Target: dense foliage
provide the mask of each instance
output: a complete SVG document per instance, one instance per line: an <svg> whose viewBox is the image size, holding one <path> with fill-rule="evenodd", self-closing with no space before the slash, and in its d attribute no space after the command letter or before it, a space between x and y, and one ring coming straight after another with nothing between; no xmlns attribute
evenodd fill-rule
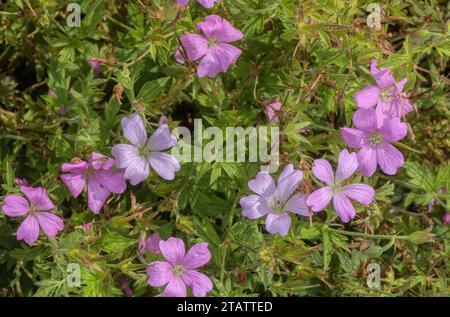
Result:
<svg viewBox="0 0 450 317"><path fill-rule="evenodd" d="M0 295L9 296L157 296L165 288L149 286L146 269L151 261L164 261L162 255L142 247L148 236L180 237L188 249L206 241L212 260L197 270L209 277L214 286L207 296L444 296L449 294L450 259L450 236L444 215L450 211L449 122L449 15L446 1L382 0L381 30L367 27L367 1L222 0L209 9L192 0L185 7L172 0L103 1L97 0L80 1L82 16L80 28L67 26L66 0L12 0L0 5L0 206L8 195L23 195L24 179L32 186L45 188L54 206L52 212L60 216L65 225L49 237L42 233L34 244L17 240L16 233L23 219L0 212ZM315 159L326 159L335 171L341 150L357 151L345 143L340 128L354 127L352 119L358 107L354 95L364 87L376 84L369 65L373 59L383 68L389 68L397 81L407 77L403 90L414 110L401 118L408 128L406 137L392 144L403 153L405 163L389 176L379 168L369 178L356 171L350 182L370 185L376 192L371 204L354 203L356 217L344 223L331 204L308 217L290 213L292 222L286 235L268 233L264 218L252 219L243 216L241 198L253 194L247 183L259 173L262 162L182 162L172 181L150 169L150 178L112 194L96 215L88 205L86 193L74 199L61 178L61 165L88 160L94 151L110 157L113 145L131 143L124 137L122 120L135 113L142 117L149 136L166 122L171 131L179 125L193 130L194 119L202 119L203 125L220 127L280 126L280 168L272 175L275 181L288 163L303 171L303 179L296 193L306 196L325 185L313 172ZM187 34L202 34L196 25L210 15L218 15L242 32L243 38L229 43L243 52L225 72L208 76L197 70L201 61L192 61L181 38ZM369 263L380 264L381 288L368 287ZM73 262L81 267L81 286L70 287L66 280ZM276 109L266 107L278 101Z"/></svg>

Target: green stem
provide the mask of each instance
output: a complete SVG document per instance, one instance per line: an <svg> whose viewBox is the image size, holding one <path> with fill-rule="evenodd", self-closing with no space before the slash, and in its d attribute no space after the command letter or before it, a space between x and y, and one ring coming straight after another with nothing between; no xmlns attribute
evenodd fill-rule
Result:
<svg viewBox="0 0 450 317"><path fill-rule="evenodd" d="M377 235L367 234L359 232L344 231L344 230L335 229L328 227L327 226L326 230L332 231L343 235L350 236L367 238L372 239L384 239L389 240L393 239L400 240L410 240L410 236L392 235Z"/></svg>

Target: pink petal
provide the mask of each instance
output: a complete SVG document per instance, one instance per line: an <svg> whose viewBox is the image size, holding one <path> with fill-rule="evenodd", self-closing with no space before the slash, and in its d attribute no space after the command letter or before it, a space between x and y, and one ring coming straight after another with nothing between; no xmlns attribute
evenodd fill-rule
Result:
<svg viewBox="0 0 450 317"><path fill-rule="evenodd" d="M407 126L404 122L400 122L400 118L394 118L389 120L385 120L379 131L385 141L390 142L395 142L399 141L405 137L407 133Z"/></svg>
<svg viewBox="0 0 450 317"><path fill-rule="evenodd" d="M36 212L36 217L42 229L47 236L50 237L57 236L58 232L64 229L64 225L63 220L59 216L52 213L46 212L38 212L37 214Z"/></svg>
<svg viewBox="0 0 450 317"><path fill-rule="evenodd" d="M255 178L249 181L248 183L248 187L254 192L259 195L263 197L267 197L276 190L276 186L274 181L271 175L267 172L263 171L264 172L258 172L258 173Z"/></svg>
<svg viewBox="0 0 450 317"><path fill-rule="evenodd" d="M266 221L266 229L269 233L274 234L279 233L282 237L286 236L290 228L291 224L291 219L288 213L278 214L271 213L267 216Z"/></svg>
<svg viewBox="0 0 450 317"><path fill-rule="evenodd" d="M207 38L212 38L222 43L227 43L236 41L241 39L243 36L242 32L233 27L227 20L223 19L217 15L210 15L205 18L204 22L199 22L196 27L201 30Z"/></svg>
<svg viewBox="0 0 450 317"><path fill-rule="evenodd" d="M327 186L326 186L314 191L314 192L309 195L306 202L308 206L311 206L311 210L315 212L318 212L326 208L330 201L333 196L333 192L331 188Z"/></svg>
<svg viewBox="0 0 450 317"><path fill-rule="evenodd" d="M222 44L217 44L213 47L209 49L208 53L204 56L200 63L198 67L197 73L200 78L205 76L211 78L217 76L221 72L226 72L231 65L235 64L242 52L241 50L229 44L221 43Z"/></svg>
<svg viewBox="0 0 450 317"><path fill-rule="evenodd" d="M171 237L165 241L161 240L159 244L160 249L165 259L173 266L181 264L185 256L185 248L183 240L178 238Z"/></svg>
<svg viewBox="0 0 450 317"><path fill-rule="evenodd" d="M158 254L161 252L159 248L159 242L162 240L160 236L156 234L154 234L150 236L145 240L144 245L143 251L149 251L154 254Z"/></svg>
<svg viewBox="0 0 450 317"><path fill-rule="evenodd" d="M377 118L375 110L371 109L358 109L354 114L353 118L353 122L356 128L365 132L371 132L376 131L378 126L377 123Z"/></svg>
<svg viewBox="0 0 450 317"><path fill-rule="evenodd" d="M38 239L39 235L39 224L36 218L32 215L28 215L24 220L19 227L17 231L16 236L18 240L23 240L27 243L31 245L32 244Z"/></svg>
<svg viewBox="0 0 450 317"><path fill-rule="evenodd" d="M124 135L133 145L138 146L144 146L147 141L147 133L144 126L143 120L139 114L134 114L130 116L122 118L121 123L122 131Z"/></svg>
<svg viewBox="0 0 450 317"><path fill-rule="evenodd" d="M80 161L82 162L74 163L66 163L61 166L61 172L65 173L80 174L84 174L85 172L88 168L88 163L84 161Z"/></svg>
<svg viewBox="0 0 450 317"><path fill-rule="evenodd" d="M35 209L39 211L45 211L50 210L54 208L54 204L53 203L49 198L47 194L46 190L41 187L36 188L27 186L21 186L21 190L23 194L27 197L31 205L34 205Z"/></svg>
<svg viewBox="0 0 450 317"><path fill-rule="evenodd" d="M21 196L13 194L9 195L7 195L4 199L4 204L2 207L3 212L8 216L12 217L16 217L23 216L27 214L29 210L29 204L27 200Z"/></svg>
<svg viewBox="0 0 450 317"><path fill-rule="evenodd" d="M268 206L267 207L267 203L264 199L257 195L250 195L244 197L240 199L240 204L243 208L242 215L247 218L252 219L256 219L261 217L271 212Z"/></svg>
<svg viewBox="0 0 450 317"><path fill-rule="evenodd" d="M96 214L98 214L109 196L111 193L104 187L99 184L95 179L96 178L90 178L88 182L88 205L91 210Z"/></svg>
<svg viewBox="0 0 450 317"><path fill-rule="evenodd" d="M205 275L199 272L192 270L187 270L182 277L184 283L192 288L192 292L195 297L205 297L208 292L212 290L213 286L213 285L210 279Z"/></svg>
<svg viewBox="0 0 450 317"><path fill-rule="evenodd" d="M177 277L173 276L170 280L165 289L162 295L165 297L186 297L186 287L181 277Z"/></svg>
<svg viewBox="0 0 450 317"><path fill-rule="evenodd" d="M365 146L361 148L361 150L357 153L358 165L359 169L363 175L367 177L371 177L374 173L376 169L377 165L377 159L376 157L377 155L375 150L367 146Z"/></svg>
<svg viewBox="0 0 450 317"><path fill-rule="evenodd" d="M340 152L338 162L338 166L336 172L336 182L340 182L348 178L355 172L358 167L358 165L357 154L353 152L349 153L346 149Z"/></svg>
<svg viewBox="0 0 450 317"><path fill-rule="evenodd" d="M222 0L197 0L197 2L201 4L204 7L209 9L214 7L215 2L218 2Z"/></svg>
<svg viewBox="0 0 450 317"><path fill-rule="evenodd" d="M147 159L140 156L137 148L131 145L125 144L117 144L112 149L112 153L115 158L116 162L116 166L119 168L126 168L124 178L130 180L131 185L135 185L143 181L148 178L149 172L149 164Z"/></svg>
<svg viewBox="0 0 450 317"><path fill-rule="evenodd" d="M367 139L369 135L368 133L361 130L356 129L352 128L341 128L340 130L343 138L345 142L349 147L356 148L360 148L365 145L365 140Z"/></svg>
<svg viewBox="0 0 450 317"><path fill-rule="evenodd" d="M351 185L346 185L343 189L342 193L343 193L348 197L355 200L364 205L366 205L370 204L373 200L375 193L374 189L370 186L365 184L349 184Z"/></svg>
<svg viewBox="0 0 450 317"><path fill-rule="evenodd" d="M302 171L298 170L293 170L295 171L285 177L280 181L278 181L276 192L275 194L279 201L284 202L286 202L294 192L295 192L303 178L303 174Z"/></svg>
<svg viewBox="0 0 450 317"><path fill-rule="evenodd" d="M327 160L321 159L316 159L315 161L314 159L313 173L320 181L324 182L329 185L333 185L334 181L334 174L332 168L330 164Z"/></svg>
<svg viewBox="0 0 450 317"><path fill-rule="evenodd" d="M190 61L195 61L207 54L208 50L208 42L202 35L194 34L186 34L181 37L181 42L185 50L187 56Z"/></svg>
<svg viewBox="0 0 450 317"><path fill-rule="evenodd" d="M376 86L366 86L354 95L354 97L355 101L359 108L363 109L367 109L375 107L378 101L378 99L380 95L380 89Z"/></svg>
<svg viewBox="0 0 450 317"><path fill-rule="evenodd" d="M183 260L182 265L184 268L192 270L193 269L197 269L207 264L211 259L211 254L209 250L208 249L208 243L198 243L192 246L192 247L187 253Z"/></svg>
<svg viewBox="0 0 450 317"><path fill-rule="evenodd" d="M97 170L101 169L105 170L109 170L110 168L114 166L115 162L114 160L104 155L95 152L94 151L89 159L89 161L92 167Z"/></svg>
<svg viewBox="0 0 450 317"><path fill-rule="evenodd" d="M63 182L69 190L71 192L72 196L76 198L80 195L84 188L86 182L86 178L84 173L82 174L72 174L68 173L70 174L64 174L60 175L60 177Z"/></svg>
<svg viewBox="0 0 450 317"><path fill-rule="evenodd" d="M384 173L391 175L395 175L397 171L397 168L401 167L404 163L404 159L402 153L393 146L386 142L382 142L378 147L376 151L376 157L377 161Z"/></svg>
<svg viewBox="0 0 450 317"><path fill-rule="evenodd" d="M386 68L377 69L377 61L372 59L371 64L371 72L379 87L379 88L384 89L389 87L393 85L395 81L395 80L391 74L391 73L390 69Z"/></svg>
<svg viewBox="0 0 450 317"><path fill-rule="evenodd" d="M169 154L161 152L151 152L148 158L148 160L151 166L156 172L160 177L166 180L173 180L175 177L175 172L180 171L180 165L176 158Z"/></svg>
<svg viewBox="0 0 450 317"><path fill-rule="evenodd" d="M269 120L271 120L278 121L279 119L276 113L276 111L278 111L281 109L282 105L280 102L274 102L276 103L272 103L266 106L265 107Z"/></svg>
<svg viewBox="0 0 450 317"><path fill-rule="evenodd" d="M306 203L306 199L304 195L293 195L286 203L283 210L285 212L291 212L304 216L309 216L308 208Z"/></svg>
<svg viewBox="0 0 450 317"><path fill-rule="evenodd" d="M157 287L165 285L174 277L172 271L172 266L167 262L155 261L150 263L146 270L148 277L149 275L148 282L149 286Z"/></svg>
<svg viewBox="0 0 450 317"><path fill-rule="evenodd" d="M333 197L333 204L336 211L342 221L346 223L348 222L355 217L356 213L356 212L353 206L348 198L342 193L335 193Z"/></svg>
<svg viewBox="0 0 450 317"><path fill-rule="evenodd" d="M167 124L162 124L151 136L149 140L148 145L149 150L154 151L162 151L172 147L176 145L177 141L175 137L171 134Z"/></svg>
<svg viewBox="0 0 450 317"><path fill-rule="evenodd" d="M104 187L109 191L116 194L122 194L126 189L126 183L124 177L124 171L120 170L97 170L93 176L98 183Z"/></svg>

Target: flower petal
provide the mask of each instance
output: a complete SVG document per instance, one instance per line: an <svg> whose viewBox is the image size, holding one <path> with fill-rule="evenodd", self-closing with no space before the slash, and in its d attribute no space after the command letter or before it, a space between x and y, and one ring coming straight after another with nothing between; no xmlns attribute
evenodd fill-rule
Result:
<svg viewBox="0 0 450 317"><path fill-rule="evenodd" d="M98 214L109 196L111 193L107 189L97 182L95 178L90 178L88 182L88 205L91 210L96 214Z"/></svg>
<svg viewBox="0 0 450 317"><path fill-rule="evenodd" d="M208 50L208 42L202 35L194 34L186 34L181 37L181 42L185 50L187 56L190 61L195 61L207 54Z"/></svg>
<svg viewBox="0 0 450 317"><path fill-rule="evenodd" d="M331 188L329 186L325 186L315 191L309 195L306 201L307 205L311 206L311 210L314 212L318 212L326 208L330 201L333 196L333 192Z"/></svg>
<svg viewBox="0 0 450 317"><path fill-rule="evenodd" d="M210 278L202 273L192 270L187 270L182 277L184 283L192 288L192 292L195 297L205 297L208 292L212 290L213 286L212 282L211 282Z"/></svg>
<svg viewBox="0 0 450 317"><path fill-rule="evenodd" d="M158 261L154 261L149 264L146 270L148 277L149 275L148 282L149 286L157 287L165 285L174 277L172 271L172 266L167 262Z"/></svg>
<svg viewBox="0 0 450 317"><path fill-rule="evenodd" d="M69 174L64 174L60 175L60 177L63 182L69 190L71 192L72 196L76 198L80 195L84 188L86 181L86 177L84 173L82 174L75 174L67 173Z"/></svg>
<svg viewBox="0 0 450 317"><path fill-rule="evenodd" d="M184 258L182 265L185 268L190 270L199 268L205 265L209 262L211 258L211 254L209 250L208 249L208 243L198 243L194 245L193 245Z"/></svg>
<svg viewBox="0 0 450 317"><path fill-rule="evenodd" d="M346 223L348 222L355 217L356 213L356 212L353 206L348 198L342 193L335 193L333 197L333 204L336 211L342 221Z"/></svg>
<svg viewBox="0 0 450 317"><path fill-rule="evenodd" d="M365 184L349 184L351 185L346 185L343 189L342 193L343 193L348 197L355 200L364 205L366 205L370 204L373 200L375 193L374 189L370 186Z"/></svg>
<svg viewBox="0 0 450 317"><path fill-rule="evenodd" d="M181 264L185 256L185 248L183 240L178 238L171 237L165 241L161 240L159 244L160 249L165 259L173 266Z"/></svg>
<svg viewBox="0 0 450 317"><path fill-rule="evenodd" d="M248 187L254 192L259 195L263 197L267 197L276 190L276 186L274 180L271 175L267 172L266 171L262 171L257 173L256 177L248 182Z"/></svg>
<svg viewBox="0 0 450 317"><path fill-rule="evenodd" d="M356 129L352 128L340 128L341 133L343 138L345 142L349 147L356 148L360 148L364 145L365 141L368 136L368 133L361 130Z"/></svg>
<svg viewBox="0 0 450 317"><path fill-rule="evenodd" d="M293 195L286 203L283 210L285 212L291 212L304 216L309 216L308 208L306 203L306 199L304 195Z"/></svg>
<svg viewBox="0 0 450 317"><path fill-rule="evenodd" d="M376 157L377 161L384 173L391 175L395 175L397 171L397 168L401 167L404 163L404 159L402 153L393 146L386 142L382 142L378 147L376 151Z"/></svg>
<svg viewBox="0 0 450 317"><path fill-rule="evenodd" d="M123 144L117 144L112 149L112 153L115 158L116 162L116 166L119 168L126 168L124 178L130 180L131 185L135 185L143 181L148 178L149 172L149 167L148 160L145 158L140 156L137 148L131 145Z"/></svg>
<svg viewBox="0 0 450 317"><path fill-rule="evenodd" d="M28 215L24 220L19 227L17 231L16 236L18 240L23 240L27 243L31 245L32 244L38 239L39 235L39 224L35 216L31 215Z"/></svg>
<svg viewBox="0 0 450 317"><path fill-rule="evenodd" d="M231 65L235 64L242 52L241 50L231 45L224 43L220 43L222 44L217 44L213 47L209 49L208 53L204 56L199 65L197 71L198 76L201 78L205 76L211 78L217 76L221 72L226 72Z"/></svg>
<svg viewBox="0 0 450 317"><path fill-rule="evenodd" d="M394 118L389 120L385 120L379 131L385 141L390 142L395 142L399 141L405 137L407 133L407 126L404 122L400 122L400 118Z"/></svg>
<svg viewBox="0 0 450 317"><path fill-rule="evenodd" d="M329 185L333 185L334 181L334 175L333 170L330 164L327 160L321 159L316 159L315 161L314 159L313 173L317 179L318 178L321 181Z"/></svg>
<svg viewBox="0 0 450 317"><path fill-rule="evenodd" d="M2 207L3 212L8 216L12 217L16 217L23 216L27 214L29 210L29 204L27 200L21 196L13 194L9 195L7 195L4 199L4 204Z"/></svg>
<svg viewBox="0 0 450 317"><path fill-rule="evenodd" d="M348 178L355 172L358 167L358 165L357 154L353 152L349 153L346 149L340 152L338 162L338 166L336 172L336 182L340 182Z"/></svg>
<svg viewBox="0 0 450 317"><path fill-rule="evenodd" d="M359 91L354 95L354 99L359 108L363 109L367 109L372 108L377 104L379 96L380 96L380 89L376 86L366 86Z"/></svg>
<svg viewBox="0 0 450 317"><path fill-rule="evenodd" d="M25 186L21 186L21 190L23 194L27 197L31 205L34 205L35 209L39 211L45 211L50 210L54 208L54 204L53 203L48 196L46 191L44 188L40 187L34 188L35 187Z"/></svg>
<svg viewBox="0 0 450 317"><path fill-rule="evenodd" d="M242 32L235 28L226 20L217 15L208 15L203 22L197 23L197 28L202 31L204 35L208 38L212 38L219 42L223 43L227 43L236 41L241 39L243 36Z"/></svg>
<svg viewBox="0 0 450 317"><path fill-rule="evenodd" d="M144 126L143 120L139 114L134 114L130 116L122 118L121 123L122 131L125 137L134 145L139 147L144 145L147 141L147 133Z"/></svg>
<svg viewBox="0 0 450 317"><path fill-rule="evenodd" d="M170 280L165 289L162 295L162 296L167 297L186 297L186 287L181 277L177 277L175 276L170 279Z"/></svg>
<svg viewBox="0 0 450 317"><path fill-rule="evenodd" d="M377 160L376 156L377 156L376 152L373 148L366 146L365 146L361 148L357 154L358 164L359 169L363 175L367 177L371 177L374 173L377 167Z"/></svg>
<svg viewBox="0 0 450 317"><path fill-rule="evenodd" d="M269 233L274 234L279 233L282 237L286 236L290 228L291 224L291 219L288 213L279 214L271 213L267 216L266 223L266 229Z"/></svg>
<svg viewBox="0 0 450 317"><path fill-rule="evenodd" d="M162 151L172 147L176 145L177 141L175 137L171 134L169 128L167 124L162 124L151 136L148 143L148 147L150 151Z"/></svg>
<svg viewBox="0 0 450 317"><path fill-rule="evenodd" d="M93 176L98 183L104 187L109 191L116 194L122 194L126 189L126 182L124 178L124 170L114 170L97 170Z"/></svg>
<svg viewBox="0 0 450 317"><path fill-rule="evenodd" d="M148 251L149 251L154 254L158 254L161 252L159 246L159 242L162 240L160 236L156 234L154 234L150 236L145 240L144 245L142 250L143 252Z"/></svg>
<svg viewBox="0 0 450 317"><path fill-rule="evenodd" d="M115 161L107 156L103 155L99 153L93 152L90 158L89 157L89 162L94 169L97 170L101 169L106 170L108 170L115 165Z"/></svg>
<svg viewBox="0 0 450 317"><path fill-rule="evenodd" d="M177 159L173 156L169 154L161 152L151 152L148 158L149 162L151 166L156 172L160 177L166 180L173 180L175 177L175 172L180 171L180 165Z"/></svg>
<svg viewBox="0 0 450 317"><path fill-rule="evenodd" d="M88 163L84 161L81 161L77 163L64 163L61 167L61 172L65 173L78 174L84 174L86 170L87 170L89 165Z"/></svg>
<svg viewBox="0 0 450 317"><path fill-rule="evenodd" d="M278 201L282 202L286 202L296 190L300 184L303 178L303 174L302 171L298 170L294 170L293 172L288 175L284 177L283 177L281 181L278 181L276 192L275 194L278 199Z"/></svg>
<svg viewBox="0 0 450 317"><path fill-rule="evenodd" d="M242 197L240 200L240 205L242 206L243 210L242 215L247 218L252 219L256 219L261 217L272 211L269 208L265 199L257 195L250 195L248 196Z"/></svg>
<svg viewBox="0 0 450 317"><path fill-rule="evenodd" d="M52 213L46 212L37 212L36 214L36 218L39 222L40 226L44 232L48 237L52 237L57 235L59 231L63 230L64 229L64 225L63 221L60 216L57 215Z"/></svg>
<svg viewBox="0 0 450 317"><path fill-rule="evenodd" d="M377 125L377 116L375 110L371 109L358 109L354 114L353 118L353 122L356 128L365 132L372 132L376 130L378 126Z"/></svg>
<svg viewBox="0 0 450 317"><path fill-rule="evenodd" d="M391 74L391 72L389 68L384 68L378 69L377 66L377 61L372 59L371 64L371 72L378 85L380 89L384 89L388 88L394 84L395 80Z"/></svg>

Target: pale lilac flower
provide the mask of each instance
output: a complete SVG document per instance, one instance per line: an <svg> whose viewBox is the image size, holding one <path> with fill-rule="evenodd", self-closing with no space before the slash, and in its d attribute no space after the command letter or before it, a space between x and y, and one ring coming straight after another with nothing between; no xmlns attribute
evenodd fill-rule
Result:
<svg viewBox="0 0 450 317"><path fill-rule="evenodd" d="M354 99L360 109L375 109L377 117L378 125L382 125L385 119L390 119L400 117L412 111L412 107L408 100L407 95L403 92L403 88L407 81L406 77L397 83L391 74L391 70L388 68L384 68L378 69L376 60L371 60L371 72L375 80L377 85L370 85L365 87L355 94Z"/></svg>
<svg viewBox="0 0 450 317"><path fill-rule="evenodd" d="M267 113L269 120L277 122L279 122L279 118L277 114L277 112L281 109L282 105L280 102L275 102L265 106L265 109Z"/></svg>
<svg viewBox="0 0 450 317"><path fill-rule="evenodd" d="M211 260L211 255L208 249L208 243L196 243L185 255L185 246L182 239L171 237L167 241L161 240L158 244L162 254L167 262L159 261L151 262L147 269L147 273L149 277L148 282L149 286L158 287L167 285L162 295L166 297L186 297L186 286L191 287L194 297L204 297L206 293L212 290L213 286L211 280L205 275L196 270L207 264Z"/></svg>
<svg viewBox="0 0 450 317"><path fill-rule="evenodd" d="M4 200L4 204L2 207L3 212L8 216L13 217L17 217L26 216L17 231L16 236L18 240L22 240L31 245L38 239L40 227L48 237L55 237L59 231L63 230L64 226L63 221L59 216L50 212L55 206L48 196L46 190L40 187L36 188L26 185L21 185L21 192L25 195L27 199L19 195L13 194L7 195Z"/></svg>
<svg viewBox="0 0 450 317"><path fill-rule="evenodd" d="M91 66L94 72L95 77L98 77L100 73L101 69L101 65L98 59L94 57L88 60L88 62Z"/></svg>
<svg viewBox="0 0 450 317"><path fill-rule="evenodd" d="M88 162L80 160L78 163L66 163L62 165L61 170L62 174L60 177L71 193L74 198L78 197L84 189L87 182L88 207L96 214L99 213L102 207L111 193L120 194L124 192L126 188L126 183L124 179L124 172L113 167L115 162L113 159L98 153L93 152Z"/></svg>
<svg viewBox="0 0 450 317"><path fill-rule="evenodd" d="M159 235L155 234L149 236L146 240L142 241L142 245L140 245L140 251L141 253L150 252L154 254L158 254L160 253L159 242L162 240Z"/></svg>
<svg viewBox="0 0 450 317"><path fill-rule="evenodd" d="M335 211L343 222L348 222L355 217L356 212L350 200L353 199L366 206L371 203L375 194L374 190L371 186L364 184L351 184L345 185L343 182L349 178L354 173L358 167L358 162L356 153L349 153L346 149L339 153L338 165L335 176L329 161L322 159L318 159L314 161L313 174L321 181L328 185L316 190L307 197L307 205L310 206L313 212L318 212L326 208L332 198Z"/></svg>
<svg viewBox="0 0 450 317"><path fill-rule="evenodd" d="M147 134L141 117L137 113L130 116L123 118L121 122L122 130L124 135L132 144L121 144L115 145L112 149L112 153L116 160L116 167L125 169L124 177L134 186L148 178L150 170L149 165L154 169L159 176L166 180L173 180L175 176L175 172L179 171L180 167L179 163L175 157L162 151L173 147L177 142L175 136L171 135L167 124L162 124L147 140Z"/></svg>
<svg viewBox="0 0 450 317"><path fill-rule="evenodd" d="M243 216L253 220L267 215L266 222L266 230L272 234L278 233L282 236L286 236L291 226L291 220L289 212L304 216L309 216L309 215L304 195L294 194L303 178L303 174L301 170L294 170L293 165L289 163L280 175L276 184L270 173L264 171L258 173L254 179L248 182L249 188L257 195L252 195L246 196L240 199L240 204L243 209Z"/></svg>
<svg viewBox="0 0 450 317"><path fill-rule="evenodd" d="M450 224L450 212L449 214L448 212L444 214L443 217L443 223L447 225L448 224Z"/></svg>
<svg viewBox="0 0 450 317"><path fill-rule="evenodd" d="M196 1L204 7L205 8L209 8L207 9L213 8L215 3L218 2L222 1L220 0L198 0ZM177 3L184 6L188 4L189 2L189 0L177 0Z"/></svg>
<svg viewBox="0 0 450 317"><path fill-rule="evenodd" d="M242 52L241 50L227 43L234 42L240 40L243 36L242 32L235 28L226 20L216 15L211 15L206 17L204 21L197 24L197 28L202 31L203 35L195 34L189 34L181 36L181 41L186 51L187 58L191 61L201 60L198 66L197 73L199 77L214 77L221 72L226 72L231 65L235 64Z"/></svg>
<svg viewBox="0 0 450 317"><path fill-rule="evenodd" d="M345 143L350 147L360 149L357 155L360 170L364 176L369 177L373 175L378 164L383 172L389 175L395 175L398 168L404 165L404 159L402 153L389 143L399 141L405 137L407 133L407 127L405 123L401 122L399 118L388 119L378 128L375 111L371 109L361 109L356 111L353 117L353 122L356 128L340 128Z"/></svg>

